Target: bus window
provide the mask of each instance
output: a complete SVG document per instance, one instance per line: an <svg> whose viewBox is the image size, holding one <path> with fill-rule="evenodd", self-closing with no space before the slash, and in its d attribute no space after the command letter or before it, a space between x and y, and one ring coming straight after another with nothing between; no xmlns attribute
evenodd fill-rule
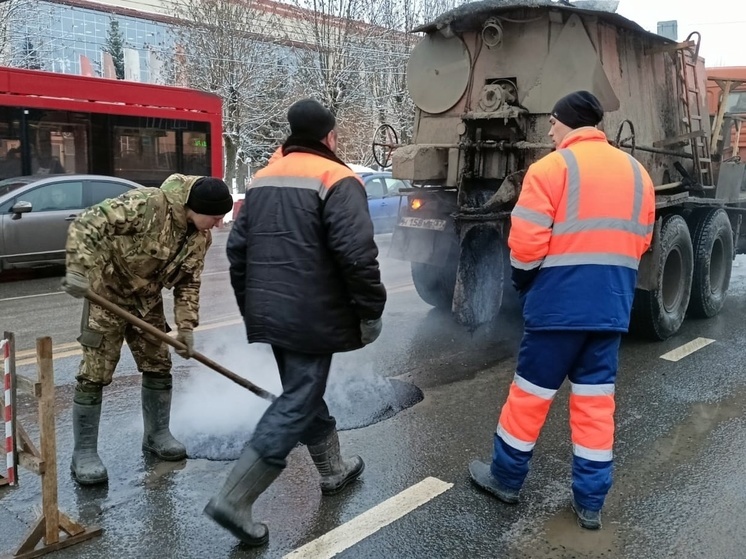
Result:
<svg viewBox="0 0 746 559"><path fill-rule="evenodd" d="M175 131L158 128L149 128L129 126L114 126L114 176L125 178L146 185L159 185L171 174L177 172L176 135Z"/></svg>
<svg viewBox="0 0 746 559"><path fill-rule="evenodd" d="M20 147L20 127L17 112L5 107L0 107L0 180L8 178L18 177L22 175L22 153Z"/></svg>
<svg viewBox="0 0 746 559"><path fill-rule="evenodd" d="M31 175L61 174L83 174L88 173L88 140L90 124L90 119L88 114L57 111L29 111L28 129L31 161Z"/></svg>
<svg viewBox="0 0 746 559"><path fill-rule="evenodd" d="M210 169L208 135L203 132L184 132L182 136L183 138L183 166L185 174L205 176L210 174Z"/></svg>

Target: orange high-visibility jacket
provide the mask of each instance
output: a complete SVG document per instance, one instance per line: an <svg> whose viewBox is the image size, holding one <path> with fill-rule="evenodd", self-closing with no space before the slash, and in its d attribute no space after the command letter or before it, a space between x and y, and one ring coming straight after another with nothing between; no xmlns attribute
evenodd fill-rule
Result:
<svg viewBox="0 0 746 559"><path fill-rule="evenodd" d="M525 177L521 193L512 214L509 240L512 266L517 272L539 270L525 294L524 315L526 329L627 331L640 258L650 245L655 217L655 195L652 180L641 164L630 155L610 145L604 133L596 128L585 127L570 132L557 150L530 166Z"/></svg>

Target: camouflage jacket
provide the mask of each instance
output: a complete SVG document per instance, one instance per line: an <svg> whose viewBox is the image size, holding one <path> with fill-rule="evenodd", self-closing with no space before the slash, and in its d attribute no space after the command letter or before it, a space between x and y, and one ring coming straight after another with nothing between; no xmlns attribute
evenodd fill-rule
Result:
<svg viewBox="0 0 746 559"><path fill-rule="evenodd" d="M160 302L162 288L174 289L174 307L176 327L183 329L194 329L198 324L200 277L203 270L205 255L211 243L210 231L199 232L188 226L185 204L192 186L199 177L173 174L158 188L135 189L116 198L106 200L82 212L70 226L66 246L66 263L68 270L86 274L94 291L115 303L136 309L143 317Z"/></svg>

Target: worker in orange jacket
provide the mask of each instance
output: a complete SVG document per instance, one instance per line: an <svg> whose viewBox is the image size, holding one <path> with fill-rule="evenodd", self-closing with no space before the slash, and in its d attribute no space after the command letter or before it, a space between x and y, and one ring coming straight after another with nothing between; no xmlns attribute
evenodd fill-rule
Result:
<svg viewBox="0 0 746 559"><path fill-rule="evenodd" d="M557 149L528 168L517 204L511 214L510 246L513 284L523 300L524 330L515 375L494 436L494 450L491 465L476 460L470 466L472 481L505 503L516 503L529 468L529 462L553 398L566 378L570 380L570 418L573 448L573 508L582 527L595 530L601 527L600 512L612 483L614 424L614 390L621 336L628 328L640 258L650 245L655 217L654 185L644 167L630 155L610 145L604 133L596 127L603 119L603 110L596 96L581 90L558 100L550 116L550 135Z"/></svg>

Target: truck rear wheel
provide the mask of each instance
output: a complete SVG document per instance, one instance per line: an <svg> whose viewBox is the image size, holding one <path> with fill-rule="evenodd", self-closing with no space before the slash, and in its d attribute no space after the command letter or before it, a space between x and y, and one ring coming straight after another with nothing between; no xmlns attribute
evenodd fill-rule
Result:
<svg viewBox="0 0 746 559"><path fill-rule="evenodd" d="M694 265L694 256L691 238L686 221L680 215L669 215L664 218L659 237L653 241L660 244L660 259L658 266L657 288L650 291L637 289L631 315L631 332L645 338L660 340L665 340L678 332L684 320L691 296Z"/></svg>
<svg viewBox="0 0 746 559"><path fill-rule="evenodd" d="M412 262L411 267L413 282L416 290L421 299L425 302L441 310L451 310L456 279L456 274L457 270L456 265L448 263L443 267L417 262Z"/></svg>
<svg viewBox="0 0 746 559"><path fill-rule="evenodd" d="M733 238L731 222L726 211L720 208L710 210L699 215L693 230L694 264L694 269L691 300L689 306L689 313L693 316L701 318L709 318L719 314L724 304L729 284L732 269L733 251Z"/></svg>

